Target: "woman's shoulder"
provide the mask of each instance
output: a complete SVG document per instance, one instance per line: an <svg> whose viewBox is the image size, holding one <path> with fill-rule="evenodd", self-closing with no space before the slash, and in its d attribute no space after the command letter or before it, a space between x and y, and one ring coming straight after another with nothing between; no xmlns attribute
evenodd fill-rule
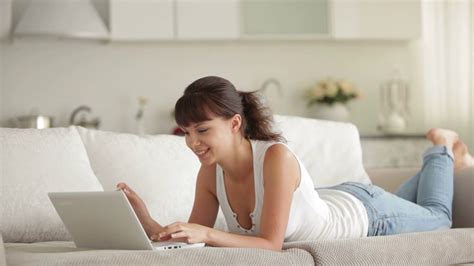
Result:
<svg viewBox="0 0 474 266"><path fill-rule="evenodd" d="M261 150L265 151L271 147L276 146L286 146L288 149L288 146L284 142L269 140L251 140L251 141L253 145L257 150Z"/></svg>
<svg viewBox="0 0 474 266"><path fill-rule="evenodd" d="M270 145L267 147L265 154L265 163L274 163L278 164L281 163L292 162L296 160L296 158L294 154L285 143L277 142Z"/></svg>
<svg viewBox="0 0 474 266"><path fill-rule="evenodd" d="M300 181L300 167L299 162L294 153L290 150L288 146L283 143L278 143L278 142L268 147L268 148L265 154L263 162L263 176L264 184L268 184L268 182L274 183L285 182L289 187L294 188L293 191L297 188Z"/></svg>
<svg viewBox="0 0 474 266"><path fill-rule="evenodd" d="M291 149L290 149L286 143L275 141L252 140L254 148L256 149L256 155L259 156L266 158L268 157L275 158L281 157L294 156L294 154Z"/></svg>
<svg viewBox="0 0 474 266"><path fill-rule="evenodd" d="M255 140L251 140L253 148L255 149L254 154L257 158L256 159L257 164L277 164L282 163L291 162L295 161L296 157L292 150L285 143L276 141Z"/></svg>

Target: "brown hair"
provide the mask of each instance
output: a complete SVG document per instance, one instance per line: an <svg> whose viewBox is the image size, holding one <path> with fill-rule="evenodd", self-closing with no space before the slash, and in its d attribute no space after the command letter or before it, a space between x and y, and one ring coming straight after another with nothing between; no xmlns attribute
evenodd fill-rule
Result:
<svg viewBox="0 0 474 266"><path fill-rule="evenodd" d="M229 81L223 78L215 76L209 76L198 79L192 83L185 89L184 94L176 103L175 108L175 119L178 125L186 127L193 123L209 120L211 114L230 119L236 114L240 114L243 120L241 131L243 136L249 139L269 141L269 140L285 142L285 140L281 134L272 130L273 118L270 109L262 104L259 97L256 92L247 92L237 91L233 84Z"/></svg>

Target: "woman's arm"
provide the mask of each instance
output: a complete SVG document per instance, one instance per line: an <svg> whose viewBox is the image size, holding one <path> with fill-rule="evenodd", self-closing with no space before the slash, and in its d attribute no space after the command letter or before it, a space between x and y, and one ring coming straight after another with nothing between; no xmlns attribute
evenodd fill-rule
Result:
<svg viewBox="0 0 474 266"><path fill-rule="evenodd" d="M197 178L194 204L192 212L188 223L195 223L209 227L213 227L217 216L219 204L216 196L215 195L215 165L208 167L201 166ZM130 188L126 183L118 183L116 188L123 190L134 210L148 237L155 235L163 230L163 227L156 221L152 218L144 202L135 191Z"/></svg>
<svg viewBox="0 0 474 266"><path fill-rule="evenodd" d="M155 238L170 238L175 239L180 238L189 243L204 242L211 246L234 247L246 247L261 248L280 251L283 244L291 206L293 192L298 186L300 178L300 171L298 163L294 155L283 145L275 145L270 147L265 156L264 165L264 200L261 221L261 231L259 236L248 236L229 233L220 231L201 224L189 223L176 223L166 226L160 234Z"/></svg>
<svg viewBox="0 0 474 266"><path fill-rule="evenodd" d="M294 155L285 145L279 144L275 144L268 149L264 161L263 173L264 177L264 200L261 221L261 237L270 240L278 249L282 248L289 219L291 206L294 192L298 187L300 183L300 169L298 161Z"/></svg>
<svg viewBox="0 0 474 266"><path fill-rule="evenodd" d="M209 166L201 166L200 170L199 170L196 182L195 197L192 211L190 216L187 223L194 223L209 227L213 227L215 223L218 212L219 207L219 203L216 194L216 167L214 163L213 165Z"/></svg>
<svg viewBox="0 0 474 266"><path fill-rule="evenodd" d="M196 243L203 242L210 246L229 247L237 247L260 248L278 251L280 251L283 243L279 244L271 241L271 240L261 237L240 235L221 231L216 229L192 223L187 223L177 222L164 227L163 231L158 236L152 236L152 239L156 239L160 238L161 240L182 241L189 243Z"/></svg>
<svg viewBox="0 0 474 266"><path fill-rule="evenodd" d="M144 202L135 191L130 188L126 183L121 182L117 184L117 189L121 189L125 194L136 214L146 233L148 237L149 237L155 233L160 231L164 228L152 218Z"/></svg>
<svg viewBox="0 0 474 266"><path fill-rule="evenodd" d="M182 227L177 225L186 225L201 228L200 233L203 233L205 229L212 229L215 223L218 212L219 205L216 194L216 184L215 171L216 167L215 164L211 166L201 166L200 170L199 170L196 182L195 197L192 211L188 223L177 222L159 229L151 236L151 240L170 241L194 243L191 235L181 238L176 236L172 237L168 235L161 237L157 236L160 232L166 229L174 228L177 229ZM203 241L195 241L199 243Z"/></svg>

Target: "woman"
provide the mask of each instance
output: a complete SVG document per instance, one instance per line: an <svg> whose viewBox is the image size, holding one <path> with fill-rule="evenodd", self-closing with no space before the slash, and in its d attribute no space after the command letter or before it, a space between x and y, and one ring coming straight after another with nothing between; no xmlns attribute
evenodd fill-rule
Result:
<svg viewBox="0 0 474 266"><path fill-rule="evenodd" d="M163 227L151 217L144 203L136 193L124 183L119 183L117 187L124 190L147 234L152 240L159 241L171 240L191 243L202 242L212 246L231 247L251 247L275 250L281 250L284 241L292 241L314 239L350 238L449 228L451 224L451 212L453 192L453 169L474 165L474 158L467 153L466 147L454 131L435 129L428 131L427 138L435 145L425 153L423 167L419 173L404 184L395 196L376 186L350 182L326 189L314 190L313 182L301 162L284 142L283 137L272 130L272 116L268 109L261 105L255 93L237 91L229 81L218 77L204 77L190 84L175 105L175 120L185 133L186 144L199 158L201 165L197 178L194 205L188 223L178 222ZM230 232L224 232L213 228L220 204Z"/></svg>

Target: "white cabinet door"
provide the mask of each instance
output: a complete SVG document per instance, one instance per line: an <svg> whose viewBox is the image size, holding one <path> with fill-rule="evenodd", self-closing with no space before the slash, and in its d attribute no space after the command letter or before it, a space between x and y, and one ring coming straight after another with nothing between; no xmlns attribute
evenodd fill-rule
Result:
<svg viewBox="0 0 474 266"><path fill-rule="evenodd" d="M334 38L349 39L412 39L421 37L421 0L332 0L332 34Z"/></svg>
<svg viewBox="0 0 474 266"><path fill-rule="evenodd" d="M329 36L329 29L328 0L241 0L243 23L243 34L246 36L280 36L290 38L297 35L304 36Z"/></svg>
<svg viewBox="0 0 474 266"><path fill-rule="evenodd" d="M177 2L176 10L177 18L177 38L180 39L236 39L240 36L240 23L239 0L176 0Z"/></svg>
<svg viewBox="0 0 474 266"><path fill-rule="evenodd" d="M174 0L110 0L110 31L112 40L159 40L174 39Z"/></svg>

